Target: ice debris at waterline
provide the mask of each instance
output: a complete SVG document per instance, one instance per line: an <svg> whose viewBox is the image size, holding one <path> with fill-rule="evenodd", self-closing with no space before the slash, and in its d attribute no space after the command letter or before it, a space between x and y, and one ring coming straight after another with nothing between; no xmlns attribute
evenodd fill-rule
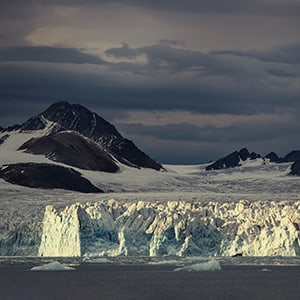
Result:
<svg viewBox="0 0 300 300"><path fill-rule="evenodd" d="M42 256L77 256L88 255L111 256L163 256L167 255L186 256L232 256L238 254L245 256L293 256L300 255L299 238L300 218L300 201L259 201L251 202L245 201L233 202L190 202L180 201L158 202L143 201L135 202L120 202L113 200L109 200L88 204L75 204L58 213L53 206L47 206L44 217L40 244L37 255Z"/></svg>
<svg viewBox="0 0 300 300"><path fill-rule="evenodd" d="M36 266L31 268L30 270L33 271L71 271L76 269L71 267L70 267L60 263L61 262L55 261L54 262L48 263L41 266Z"/></svg>
<svg viewBox="0 0 300 300"><path fill-rule="evenodd" d="M207 272L219 271L221 270L221 266L219 262L215 259L213 259L207 262L198 263L182 267L174 269L174 271L179 271L196 272L200 272L209 271Z"/></svg>

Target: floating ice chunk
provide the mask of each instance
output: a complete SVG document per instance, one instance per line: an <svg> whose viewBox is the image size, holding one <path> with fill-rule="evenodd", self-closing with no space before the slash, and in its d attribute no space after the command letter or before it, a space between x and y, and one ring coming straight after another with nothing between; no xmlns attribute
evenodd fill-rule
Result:
<svg viewBox="0 0 300 300"><path fill-rule="evenodd" d="M264 268L260 271L265 272L272 272L272 270L265 268Z"/></svg>
<svg viewBox="0 0 300 300"><path fill-rule="evenodd" d="M184 271L193 272L212 271L219 271L221 270L221 266L219 262L215 259L213 259L207 262L199 263L198 263L187 266L181 267L182 268L177 268L173 271Z"/></svg>
<svg viewBox="0 0 300 300"><path fill-rule="evenodd" d="M83 259L84 262L87 263L92 263L105 264L112 263L112 261L106 258L104 258L85 256Z"/></svg>
<svg viewBox="0 0 300 300"><path fill-rule="evenodd" d="M34 267L29 270L33 271L58 271L75 270L75 268L69 267L64 265L57 261L56 261L49 263L39 266Z"/></svg>
<svg viewBox="0 0 300 300"><path fill-rule="evenodd" d="M177 260L162 260L160 261L156 261L150 262L147 264L152 265L178 265L180 262Z"/></svg>

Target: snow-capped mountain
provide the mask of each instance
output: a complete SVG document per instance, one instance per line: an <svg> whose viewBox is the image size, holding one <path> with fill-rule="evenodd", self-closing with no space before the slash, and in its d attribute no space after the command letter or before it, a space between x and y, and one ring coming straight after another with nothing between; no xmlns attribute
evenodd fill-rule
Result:
<svg viewBox="0 0 300 300"><path fill-rule="evenodd" d="M74 105L61 101L51 105L48 109L21 125L17 125L6 129L1 129L0 138L0 149L1 155L0 164L4 166L0 172L0 177L12 183L33 187L64 188L78 191L78 186L84 186L85 182L72 186L70 179L76 172L82 174L82 170L102 171L115 173L119 171L121 166L127 166L137 168L148 168L161 171L162 166L136 147L134 143L121 135L114 126L96 114L78 104ZM54 177L45 177L46 182L42 182L42 177L37 177L41 169L49 173L62 171L65 176L59 176L63 179L59 185ZM7 168L12 163L14 167ZM97 191L96 187L90 190ZM69 169L74 166L76 170ZM82 181L88 180L82 177ZM81 191L87 191L84 187Z"/></svg>
<svg viewBox="0 0 300 300"><path fill-rule="evenodd" d="M248 159L255 160L253 159L261 158L261 155L258 154L254 152L250 153L249 152L247 148L242 148L241 150L233 152L223 158L219 159L215 162L206 167L206 171L213 170L224 169L229 168L233 168L241 165L241 162L245 161Z"/></svg>
<svg viewBox="0 0 300 300"><path fill-rule="evenodd" d="M300 161L300 150L294 150L290 152L283 158L279 157L275 152L271 152L264 157L261 155L254 152L250 153L247 148L242 148L241 150L233 152L224 157L217 160L206 167L206 171L239 167L243 165L245 161L250 160L254 160L261 159L262 164L265 164L267 162L283 163ZM297 174L292 174L295 175Z"/></svg>
<svg viewBox="0 0 300 300"><path fill-rule="evenodd" d="M125 138L118 132L114 126L95 113L78 104L69 104L68 102L60 101L53 104L38 116L30 119L20 127L20 132L43 129L46 127L47 121L53 122L47 133L49 135L64 131L70 131L78 133L82 136L96 143L111 154L119 161L130 166L148 168L159 170L163 167L160 164L156 162L135 146L133 142Z"/></svg>

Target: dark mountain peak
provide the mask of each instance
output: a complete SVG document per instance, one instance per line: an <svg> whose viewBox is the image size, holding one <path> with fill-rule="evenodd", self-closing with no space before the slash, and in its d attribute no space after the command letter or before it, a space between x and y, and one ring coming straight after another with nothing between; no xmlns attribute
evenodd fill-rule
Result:
<svg viewBox="0 0 300 300"><path fill-rule="evenodd" d="M217 161L206 167L206 170L217 170L221 169L232 168L240 165L240 160L239 153L238 151L234 151L226 156L217 160Z"/></svg>
<svg viewBox="0 0 300 300"><path fill-rule="evenodd" d="M71 106L71 104L65 101L58 101L49 106L45 111L40 114L41 115L42 115L47 119L53 121L57 121L62 117L70 110Z"/></svg>
<svg viewBox="0 0 300 300"><path fill-rule="evenodd" d="M20 130L22 131L20 132L36 130L40 130L45 128L46 124L45 120L39 117L32 117L26 122L22 125L21 126Z"/></svg>
<svg viewBox="0 0 300 300"><path fill-rule="evenodd" d="M283 159L278 156L275 152L271 152L269 153L264 157L270 160L270 162L274 162L279 163L283 161Z"/></svg>
<svg viewBox="0 0 300 300"><path fill-rule="evenodd" d="M252 160L263 157L261 155L254 152L250 153L247 148L242 148L241 150L233 152L224 157L219 159L206 167L206 170L214 170L230 168L237 167L241 165L241 161L244 161L248 159ZM300 154L300 150L293 150L287 154L284 158L279 157L275 152L271 152L266 155L263 159L269 159L270 162L278 163L289 162L295 162L292 169L292 176L299 171L294 171L299 168Z"/></svg>
<svg viewBox="0 0 300 300"><path fill-rule="evenodd" d="M260 155L254 152L250 153L248 149L247 148L243 148L238 151L235 151L222 158L219 159L213 163L206 167L206 170L214 170L230 168L241 166L241 161L245 161L248 159L252 159L250 160L256 159L261 157Z"/></svg>
<svg viewBox="0 0 300 300"><path fill-rule="evenodd" d="M238 153L240 158L244 161L248 158L250 154L247 148L242 148Z"/></svg>
<svg viewBox="0 0 300 300"><path fill-rule="evenodd" d="M300 176L300 160L298 160L294 162L291 167L291 173L290 171L289 175Z"/></svg>
<svg viewBox="0 0 300 300"><path fill-rule="evenodd" d="M254 160L262 157L261 156L261 155L255 152L251 152L249 156L250 160Z"/></svg>
<svg viewBox="0 0 300 300"><path fill-rule="evenodd" d="M294 150L290 152L284 157L283 161L284 159L284 162L295 162L299 160L300 160L300 150Z"/></svg>
<svg viewBox="0 0 300 300"><path fill-rule="evenodd" d="M83 106L78 104L70 104L65 101L60 101L53 104L43 112L39 116L56 123L56 126L52 129L52 133L68 130L75 131L96 141L100 139L110 138L114 136L120 138L122 138L114 126L105 120L95 113L89 110Z"/></svg>
<svg viewBox="0 0 300 300"><path fill-rule="evenodd" d="M44 129L49 121L53 123L49 129L46 135L53 135L60 132L67 131L72 131L79 134L84 137L87 138L96 143L103 149L107 151L115 157L119 161L130 166L138 167L151 168L157 170L163 169L161 168L163 167L138 148L137 148L133 142L123 137L112 124L107 121L94 112L91 111L79 104L71 104L65 101L59 101L49 106L47 109L37 116L31 118L21 126L21 131L31 131Z"/></svg>

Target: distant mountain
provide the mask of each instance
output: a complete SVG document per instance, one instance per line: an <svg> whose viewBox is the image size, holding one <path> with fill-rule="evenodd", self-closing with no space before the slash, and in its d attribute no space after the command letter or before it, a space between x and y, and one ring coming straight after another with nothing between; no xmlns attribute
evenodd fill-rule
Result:
<svg viewBox="0 0 300 300"><path fill-rule="evenodd" d="M250 153L247 148L242 148L241 150L233 152L222 158L221 158L207 166L206 169L207 171L212 170L217 170L222 169L233 168L241 166L243 161L249 160L253 160L258 158L262 158L262 163L264 164L267 162L282 163L295 162L291 167L291 171L290 175L300 175L299 165L300 163L300 150L294 150L290 152L283 158L279 157L275 152L270 152L264 157L254 152Z"/></svg>
<svg viewBox="0 0 300 300"><path fill-rule="evenodd" d="M300 160L298 160L294 162L291 167L291 173L290 171L289 175L297 176L300 176Z"/></svg>
<svg viewBox="0 0 300 300"><path fill-rule="evenodd" d="M275 152L271 152L264 157L268 159L269 159L270 162L274 162L279 163L283 162L283 158L279 157Z"/></svg>
<svg viewBox="0 0 300 300"><path fill-rule="evenodd" d="M60 101L53 104L43 112L31 118L23 124L0 129L0 150L12 152L7 164L2 158L1 163L2 165L1 178L10 182L31 187L54 188L61 188L77 190L76 185L84 186L80 191L97 192L102 191L95 187L86 187L87 183L80 181L80 173L63 166L58 167L56 163L62 163L67 166L75 167L83 170L100 171L113 173L119 171L121 164L136 168L150 168L156 170L163 169L162 165L155 161L142 151L131 141L123 137L114 126L95 113L78 104L70 104L64 101ZM15 164L11 163L11 157L17 156L17 152L24 152L36 155L42 155L51 161L52 160L55 165L51 166L51 162L47 166L31 161L20 165L17 158ZM42 170L54 175L58 178L63 178L58 174L63 174L69 179L79 176L76 180L61 180L61 185L53 179L48 185L48 176L39 176ZM26 158L22 155L22 161ZM83 181L89 181L82 177Z"/></svg>
<svg viewBox="0 0 300 300"><path fill-rule="evenodd" d="M299 160L300 160L300 150L294 150L290 152L283 158L284 163L285 162L295 162Z"/></svg>
<svg viewBox="0 0 300 300"><path fill-rule="evenodd" d="M219 159L215 162L206 167L206 171L213 170L224 169L228 168L232 168L240 166L242 161L246 161L248 159L254 160L255 159L260 158L262 157L258 154L254 152L250 153L247 148L242 148L241 150L237 151L235 151L224 157Z"/></svg>

